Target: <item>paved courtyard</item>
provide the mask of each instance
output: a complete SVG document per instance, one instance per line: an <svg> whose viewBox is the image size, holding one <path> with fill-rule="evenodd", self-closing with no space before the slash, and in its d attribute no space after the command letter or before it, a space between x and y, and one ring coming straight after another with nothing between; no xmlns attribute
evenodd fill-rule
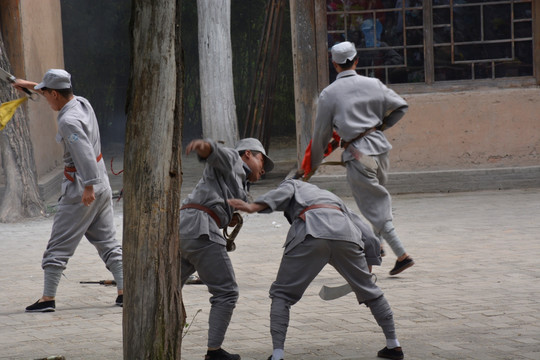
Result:
<svg viewBox="0 0 540 360"><path fill-rule="evenodd" d="M540 189L442 194L414 194L393 196L396 228L409 253L415 258L416 265L398 276L387 276L396 258L389 249L381 267L373 268L394 312L398 335L407 359L459 360L466 359L540 359ZM61 280L54 313L25 313L24 308L39 298L42 290L43 275L40 265L52 224L51 217L14 224L0 224L0 290L0 359L30 360L61 354L68 359L122 359L122 309L113 305L117 293L113 287L80 284L80 281L111 279L93 247L83 240ZM322 301L317 294L322 284L339 285L344 282L334 269L327 266L307 290L303 299L293 307L285 352L286 360L374 360L378 350L385 345L383 335L366 307L357 305L353 293L333 301ZM280 212L268 215L246 215L244 226L237 239L237 250L231 254L240 288L240 297L223 348L242 354L242 359L266 359L271 352L268 291L278 267L288 223ZM190 325L183 339L183 360L202 360L205 352L209 306L207 289L200 285L186 285L182 291ZM274 186L280 180L273 178L251 187L254 196ZM118 239L122 236L122 201L115 204ZM340 194L351 208L358 211L353 199L347 194ZM333 187L321 181L322 187ZM188 179L186 187L194 184Z"/></svg>

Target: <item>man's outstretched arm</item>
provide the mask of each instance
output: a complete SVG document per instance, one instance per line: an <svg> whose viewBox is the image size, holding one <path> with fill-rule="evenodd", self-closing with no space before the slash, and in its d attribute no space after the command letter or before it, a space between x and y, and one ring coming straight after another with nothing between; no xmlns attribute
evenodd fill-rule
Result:
<svg viewBox="0 0 540 360"><path fill-rule="evenodd" d="M268 206L268 205L264 203L248 203L240 199L229 199L228 201L229 205L235 208L235 209L249 213L252 213L259 212L269 207Z"/></svg>

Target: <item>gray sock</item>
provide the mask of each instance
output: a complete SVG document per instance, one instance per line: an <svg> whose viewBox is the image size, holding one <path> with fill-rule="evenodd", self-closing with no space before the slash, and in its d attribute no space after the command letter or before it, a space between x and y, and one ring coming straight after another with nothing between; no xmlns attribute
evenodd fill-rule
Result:
<svg viewBox="0 0 540 360"><path fill-rule="evenodd" d="M44 270L44 287L43 296L51 297L55 297L58 286L62 275L63 269L59 267L45 267Z"/></svg>
<svg viewBox="0 0 540 360"><path fill-rule="evenodd" d="M230 322L233 312L234 306L215 306L213 305L210 310L209 319L209 326L207 344L208 348L220 348L224 340L224 337Z"/></svg>
<svg viewBox="0 0 540 360"><path fill-rule="evenodd" d="M386 339L386 345L388 349L393 349L401 346L398 340L396 339Z"/></svg>
<svg viewBox="0 0 540 360"><path fill-rule="evenodd" d="M117 261L115 262L109 266L109 270L110 270L117 284L117 289L119 290L123 290L123 265L122 261Z"/></svg>
<svg viewBox="0 0 540 360"><path fill-rule="evenodd" d="M381 230L380 234L388 244L396 256L399 257L406 253L406 251L397 234L394 228L392 221L387 221Z"/></svg>
<svg viewBox="0 0 540 360"><path fill-rule="evenodd" d="M397 339L393 317L393 313L387 301L384 296L381 296L376 299L366 302L369 308L372 313L378 324L382 329L385 335L385 339Z"/></svg>
<svg viewBox="0 0 540 360"><path fill-rule="evenodd" d="M286 338L287 331L289 323L290 313L290 305L288 301L277 297L273 297L272 299L270 317L270 330L272 339L273 349L284 349L284 345Z"/></svg>
<svg viewBox="0 0 540 360"><path fill-rule="evenodd" d="M274 349L273 352L272 356L272 360L281 360L283 359L284 351L283 349Z"/></svg>

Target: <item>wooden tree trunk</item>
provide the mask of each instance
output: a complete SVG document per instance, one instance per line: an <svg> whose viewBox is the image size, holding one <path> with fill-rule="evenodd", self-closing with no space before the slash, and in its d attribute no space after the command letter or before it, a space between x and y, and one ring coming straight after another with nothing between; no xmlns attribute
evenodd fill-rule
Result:
<svg viewBox="0 0 540 360"><path fill-rule="evenodd" d="M128 108L124 165L124 231L123 235L125 294L123 320L124 359L180 359L182 334L184 320L180 282L179 217L181 178L182 64L178 55L180 51L180 0L133 0L132 11L132 61Z"/></svg>
<svg viewBox="0 0 540 360"><path fill-rule="evenodd" d="M203 136L222 142L229 146L234 146L238 139L238 129L233 85L232 62L232 50L230 34L230 14L231 4L230 0L197 0L198 15L199 63L200 67L201 109Z"/></svg>
<svg viewBox="0 0 540 360"><path fill-rule="evenodd" d="M44 204L39 193L36 168L27 117L24 111L24 106L20 106L11 120L0 133L0 144L2 163L6 180L4 195L0 203L0 222L15 222L24 218L40 216L44 214L45 210ZM0 86L0 103L16 99L20 95L10 85L3 82ZM2 36L0 33L0 67L10 72L10 65L5 50Z"/></svg>
<svg viewBox="0 0 540 360"><path fill-rule="evenodd" d="M291 24L291 30L294 76L295 107L298 166L302 161L305 150L308 145L312 135L319 92L328 84L327 42L326 35L326 16L324 0L290 0Z"/></svg>

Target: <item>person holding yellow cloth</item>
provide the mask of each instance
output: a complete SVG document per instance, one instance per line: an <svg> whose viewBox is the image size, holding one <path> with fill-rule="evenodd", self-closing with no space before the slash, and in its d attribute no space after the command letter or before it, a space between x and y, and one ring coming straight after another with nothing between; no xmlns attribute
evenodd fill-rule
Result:
<svg viewBox="0 0 540 360"><path fill-rule="evenodd" d="M70 74L63 69L51 69L45 74L42 82L38 84L27 80L16 79L13 85L20 90L24 88L35 90L44 96L53 111L58 111L58 130L56 141L62 144L64 149L63 161L65 165L61 196L57 208L49 241L43 256L42 265L44 272L44 289L42 297L32 305L26 307L26 312L48 312L55 311L55 296L62 273L84 235L96 248L100 257L114 277L117 284L118 295L115 302L119 306L123 306L123 286L122 249L120 244L115 238L116 234L113 215L112 193L106 168L102 158L99 128L94 111L88 100L73 94Z"/></svg>

